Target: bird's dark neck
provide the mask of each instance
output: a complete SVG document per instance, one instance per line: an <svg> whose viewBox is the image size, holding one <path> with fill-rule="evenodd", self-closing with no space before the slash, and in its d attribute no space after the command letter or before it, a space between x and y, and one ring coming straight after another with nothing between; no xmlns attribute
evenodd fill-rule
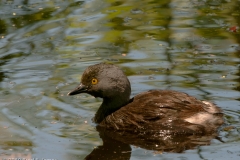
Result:
<svg viewBox="0 0 240 160"><path fill-rule="evenodd" d="M129 102L129 98L126 98L124 99L120 97L115 97L117 98L104 98L102 103L95 115L94 120L95 123L99 123L103 121L107 116L121 108L121 107L125 105Z"/></svg>

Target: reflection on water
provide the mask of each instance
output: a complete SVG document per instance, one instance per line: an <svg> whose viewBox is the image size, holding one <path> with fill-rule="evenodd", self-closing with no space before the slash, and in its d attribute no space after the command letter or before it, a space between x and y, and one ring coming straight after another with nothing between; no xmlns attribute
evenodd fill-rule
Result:
<svg viewBox="0 0 240 160"><path fill-rule="evenodd" d="M209 146L203 146L187 151L183 154L168 153L156 154L152 151L139 148L126 146L127 151L131 150L127 157L131 155L131 159L157 159L161 158L174 159L222 159L229 158L236 159L239 154L239 131L240 67L239 46L240 42L239 31L233 32L229 28L240 25L239 1L235 0L229 1L184 1L176 0L156 1L144 0L137 3L133 0L125 1L39 1L35 0L15 1L5 1L0 1L0 67L0 92L1 96L0 111L0 158L7 158L14 157L29 158L83 159L103 143L91 120L101 101L88 95L81 95L74 97L67 97L66 93L77 84L84 69L88 66L96 63L108 61L120 66L129 77L132 84L133 96L139 92L154 88L172 89L188 93L200 99L213 101L224 110L227 125L220 132L220 136L224 143L214 139ZM114 142L110 140L109 144L114 146ZM108 158L113 155L102 155Z"/></svg>
<svg viewBox="0 0 240 160"><path fill-rule="evenodd" d="M147 134L138 134L138 135L131 133L126 132L122 133L114 131L104 130L104 128L98 127L97 128L98 133L99 131L99 135L103 142L103 145L94 148L92 152L85 158L86 160L99 159L122 159L126 160L131 158L131 149L130 144L139 147L149 150L153 150L157 153L161 154L165 152L169 152L180 153L186 150L193 149L199 146L205 145L209 145L211 140L217 136L215 135L206 136L188 135L161 135L158 133L152 134L150 133L148 138ZM218 137L217 139L221 142L223 142Z"/></svg>

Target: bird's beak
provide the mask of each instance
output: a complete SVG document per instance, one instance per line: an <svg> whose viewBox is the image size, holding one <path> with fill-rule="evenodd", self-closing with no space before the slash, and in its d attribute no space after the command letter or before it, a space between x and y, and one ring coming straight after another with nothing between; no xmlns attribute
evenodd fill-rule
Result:
<svg viewBox="0 0 240 160"><path fill-rule="evenodd" d="M78 94L82 93L86 93L86 92L88 89L88 87L84 85L81 83L79 83L81 84L72 91L67 94L69 96Z"/></svg>

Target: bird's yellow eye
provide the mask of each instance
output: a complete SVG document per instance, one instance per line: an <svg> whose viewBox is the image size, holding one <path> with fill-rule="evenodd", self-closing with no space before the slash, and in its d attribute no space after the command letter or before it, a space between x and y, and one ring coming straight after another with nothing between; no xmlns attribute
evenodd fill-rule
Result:
<svg viewBox="0 0 240 160"><path fill-rule="evenodd" d="M95 78L92 79L92 83L93 85L97 84L98 80Z"/></svg>

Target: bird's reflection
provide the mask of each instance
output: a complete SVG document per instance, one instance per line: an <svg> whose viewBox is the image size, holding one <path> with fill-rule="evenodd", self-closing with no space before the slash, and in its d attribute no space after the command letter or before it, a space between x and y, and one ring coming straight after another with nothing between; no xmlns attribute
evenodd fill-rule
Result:
<svg viewBox="0 0 240 160"><path fill-rule="evenodd" d="M126 160L130 159L131 155L131 148L129 144L117 139L114 139L116 138L111 136L115 134L113 133L107 132L107 131L99 127L97 127L97 129L99 132L100 137L103 141L103 145L96 148L84 159L87 160L109 160ZM117 133L116 136L118 136Z"/></svg>
<svg viewBox="0 0 240 160"><path fill-rule="evenodd" d="M159 153L164 152L169 152L180 153L186 150L196 148L194 147L205 145L209 145L211 140L214 138L217 138L217 135L200 136L198 135L157 135L157 133L151 134L137 134L126 132L121 132L112 130L106 130L98 126L97 125L97 130L100 136L103 141L103 145L99 146L92 151L84 160L96 160L100 159L109 160L126 160L130 159L131 155L131 149L130 145L132 145L146 149L151 150L158 151Z"/></svg>

